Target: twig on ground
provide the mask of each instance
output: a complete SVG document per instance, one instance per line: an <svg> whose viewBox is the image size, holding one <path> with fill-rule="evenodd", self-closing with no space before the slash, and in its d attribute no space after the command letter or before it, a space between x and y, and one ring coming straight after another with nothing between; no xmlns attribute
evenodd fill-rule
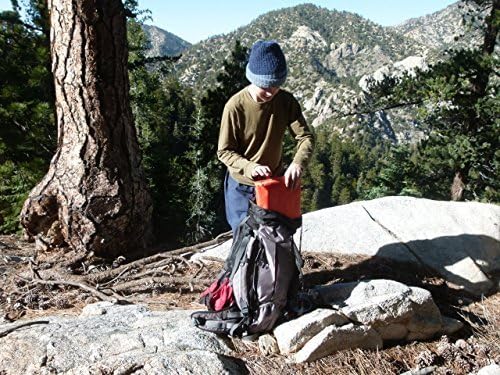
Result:
<svg viewBox="0 0 500 375"><path fill-rule="evenodd" d="M191 280L194 280L201 272L205 267L205 265L201 262L198 264L197 262L196 264L199 265L200 268L198 270L192 278Z"/></svg>
<svg viewBox="0 0 500 375"><path fill-rule="evenodd" d="M204 255L203 260L215 262L220 263L224 263L225 261L225 260L215 257L209 256L205 256Z"/></svg>
<svg viewBox="0 0 500 375"><path fill-rule="evenodd" d="M34 264L33 260L30 259L28 263L29 263L29 267L30 269L34 279L42 279L40 275L36 269L34 268Z"/></svg>
<svg viewBox="0 0 500 375"><path fill-rule="evenodd" d="M191 278L183 277L153 277L146 279L141 279L133 280L114 286L113 289L115 292L122 291L133 291L142 290L140 291L151 289L155 285L161 284L170 285L187 285L191 282ZM208 285L209 281L208 280L198 279L193 284L200 287Z"/></svg>
<svg viewBox="0 0 500 375"><path fill-rule="evenodd" d="M78 252L68 259L65 260L56 266L63 268L66 268L71 267L76 264L88 258L91 258L94 254L92 251L90 252L84 252L80 253Z"/></svg>
<svg viewBox="0 0 500 375"><path fill-rule="evenodd" d="M95 288L83 283L63 280L32 280L33 283L41 284L46 285L64 285L77 287L90 293L101 300L110 302L114 303L123 302L129 302L122 298L118 299L114 297L109 296L99 291Z"/></svg>
<svg viewBox="0 0 500 375"><path fill-rule="evenodd" d="M99 284L99 288L102 288L107 286L120 279L124 274L130 270L131 269L127 267L119 274L114 278L108 281L101 284Z"/></svg>
<svg viewBox="0 0 500 375"><path fill-rule="evenodd" d="M39 321L33 321L19 324L13 327L12 327L0 332L0 337L3 337L11 333L20 328L40 324L47 324L51 323L48 321L43 320Z"/></svg>

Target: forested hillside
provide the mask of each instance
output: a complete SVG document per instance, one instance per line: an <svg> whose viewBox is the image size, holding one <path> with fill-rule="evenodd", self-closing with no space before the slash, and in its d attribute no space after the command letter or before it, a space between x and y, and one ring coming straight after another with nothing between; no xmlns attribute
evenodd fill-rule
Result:
<svg viewBox="0 0 500 375"><path fill-rule="evenodd" d="M128 25L130 97L147 182L153 198L153 220L156 238L172 245L195 242L226 230L222 199L222 176L224 171L215 154L221 112L225 101L247 83L244 77L248 48L258 38L279 39L289 61L289 78L285 85L300 101L310 124L314 125L317 141L316 151L303 181L303 212L359 200L401 194L440 199L499 201L498 167L500 163L498 80L498 0L474 0L466 8L457 3L439 13L392 28L385 28L354 14L305 5L270 12L228 35L215 36L194 46L179 44L169 54L182 51L182 57L151 56L150 30L144 33L139 2L128 1L129 15ZM44 0L29 0L26 7L16 5L13 10L0 13L0 188L0 232L9 233L19 231L19 212L29 192L47 171L57 143L53 81L50 62L48 13ZM287 163L291 160L295 144L288 138L286 148ZM438 36L455 34L458 29L458 42Z"/></svg>

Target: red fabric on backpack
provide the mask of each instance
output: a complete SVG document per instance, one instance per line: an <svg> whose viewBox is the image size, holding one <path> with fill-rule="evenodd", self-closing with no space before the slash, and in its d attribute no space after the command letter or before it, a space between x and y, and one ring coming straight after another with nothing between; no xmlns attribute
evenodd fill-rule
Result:
<svg viewBox="0 0 500 375"><path fill-rule="evenodd" d="M300 183L295 189L287 188L285 184L285 180L284 175L280 177L276 177L255 181L256 204L260 207L277 212L285 216L293 219L301 217L300 195L301 193Z"/></svg>
<svg viewBox="0 0 500 375"><path fill-rule="evenodd" d="M227 277L221 281L217 280L213 283L200 296L202 301L206 304L208 308L214 311L220 311L234 304L234 299L233 290Z"/></svg>

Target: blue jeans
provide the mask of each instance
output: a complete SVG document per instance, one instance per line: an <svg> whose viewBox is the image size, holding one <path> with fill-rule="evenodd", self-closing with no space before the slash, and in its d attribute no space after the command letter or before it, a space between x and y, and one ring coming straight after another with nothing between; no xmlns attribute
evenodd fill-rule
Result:
<svg viewBox="0 0 500 375"><path fill-rule="evenodd" d="M248 209L250 205L249 200L255 201L255 187L239 183L230 176L229 172L226 172L224 184L225 208L227 221L231 227L233 234L235 234L237 228L243 219L246 217Z"/></svg>

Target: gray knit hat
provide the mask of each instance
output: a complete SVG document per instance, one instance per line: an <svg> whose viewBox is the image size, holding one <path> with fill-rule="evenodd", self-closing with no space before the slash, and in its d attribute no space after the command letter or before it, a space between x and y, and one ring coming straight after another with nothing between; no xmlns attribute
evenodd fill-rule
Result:
<svg viewBox="0 0 500 375"><path fill-rule="evenodd" d="M285 57L279 45L276 41L267 41L259 40L252 47L248 63L246 69L246 76L249 81L257 86L262 88L279 87L285 82L287 74L287 67Z"/></svg>

